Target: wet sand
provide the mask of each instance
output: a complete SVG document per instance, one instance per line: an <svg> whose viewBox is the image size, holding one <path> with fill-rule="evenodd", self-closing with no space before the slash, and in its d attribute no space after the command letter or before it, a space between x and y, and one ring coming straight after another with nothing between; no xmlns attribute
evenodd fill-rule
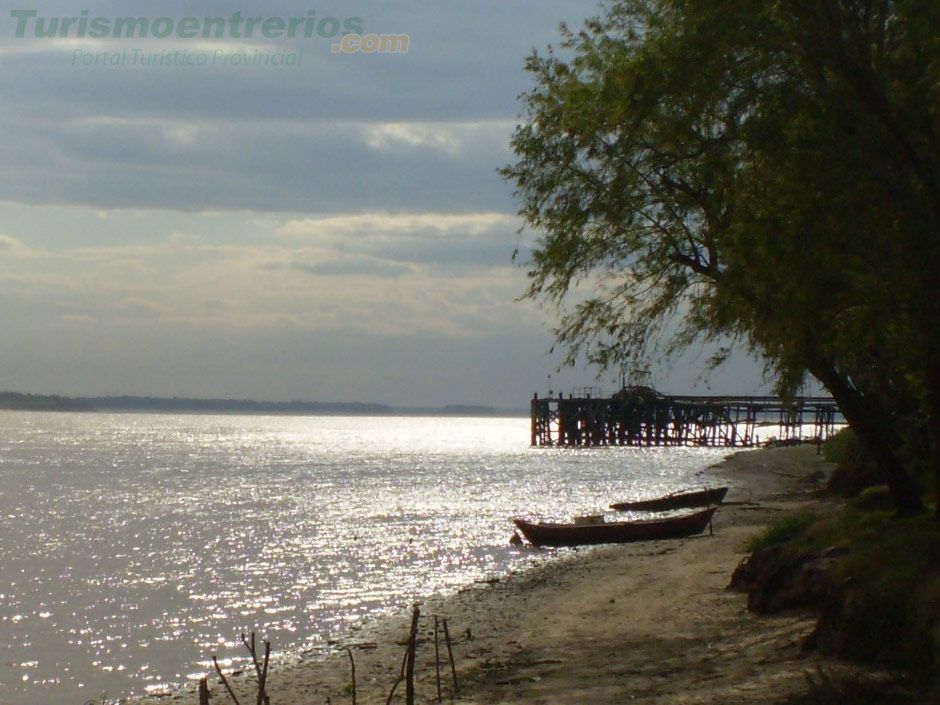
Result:
<svg viewBox="0 0 940 705"><path fill-rule="evenodd" d="M433 614L448 619L460 688L456 701L465 705L508 704L625 703L774 703L806 686L805 674L821 663L820 657L801 655L800 642L812 630L813 620L806 614L761 617L746 612L746 596L725 590L735 567L745 555L744 543L774 516L805 505L831 512L836 505L812 496L828 469L811 446L740 452L703 473L703 483L718 484L716 477L732 479L735 485L713 521L714 534L687 539L555 551L556 556L535 568L423 603L416 669L418 703L437 700L433 624ZM269 677L268 690L273 705L311 705L315 703L352 703L348 645L355 659L358 704L384 703L400 671L411 611L405 611L336 646L336 653L276 669ZM199 703L193 691L143 701L187 705ZM444 700L452 694L452 681L444 643L440 646ZM234 678L241 703L255 702L249 678ZM209 680L213 703L231 702L215 677ZM404 683L398 689L395 701L404 702Z"/></svg>

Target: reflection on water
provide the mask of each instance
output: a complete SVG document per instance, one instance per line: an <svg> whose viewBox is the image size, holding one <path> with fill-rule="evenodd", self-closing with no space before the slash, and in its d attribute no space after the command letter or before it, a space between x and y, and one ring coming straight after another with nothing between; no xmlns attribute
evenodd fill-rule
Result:
<svg viewBox="0 0 940 705"><path fill-rule="evenodd" d="M208 654L241 659L240 633L253 630L272 638L279 652L321 648L361 620L535 559L535 553L508 548L511 515L534 514L554 519L595 512L612 501L670 490L695 480L694 473L723 456L723 451L696 449L530 450L527 418L308 417L0 412L0 688L6 705L74 705L106 691L109 697L159 690L205 672Z"/></svg>

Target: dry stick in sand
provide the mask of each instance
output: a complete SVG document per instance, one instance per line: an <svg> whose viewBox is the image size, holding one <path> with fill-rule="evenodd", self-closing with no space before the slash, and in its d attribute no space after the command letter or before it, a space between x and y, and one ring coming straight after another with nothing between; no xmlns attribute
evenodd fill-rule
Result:
<svg viewBox="0 0 940 705"><path fill-rule="evenodd" d="M413 705L414 701L413 682L414 653L416 647L418 623L420 612L416 604L413 608L412 620L407 648L403 660L399 676L393 685L386 702L386 705L390 705L398 686L402 681L407 679L409 681L406 685L406 701L407 705Z"/></svg>
<svg viewBox="0 0 940 705"><path fill-rule="evenodd" d="M439 618L436 614L434 617L434 641L435 663L436 684L437 690L437 698L438 702L442 702L440 665L439 644Z"/></svg>
<svg viewBox="0 0 940 705"><path fill-rule="evenodd" d="M270 701L266 691L266 685L271 647L270 641L265 641L265 652L263 668L259 683L258 695L256 705L270 705Z"/></svg>
<svg viewBox="0 0 940 705"><path fill-rule="evenodd" d="M393 684L388 697L386 701L386 705L390 705L394 696L396 690L398 686L404 679L405 670L408 656L408 652L407 649L403 658L400 670L399 676Z"/></svg>
<svg viewBox="0 0 940 705"><path fill-rule="evenodd" d="M230 696L236 705L241 705L224 674L219 664L215 655L213 655L212 658L214 664L217 672L222 682Z"/></svg>
<svg viewBox="0 0 940 705"><path fill-rule="evenodd" d="M199 705L210 705L209 696L208 682L207 678L204 677L199 680Z"/></svg>
<svg viewBox="0 0 940 705"><path fill-rule="evenodd" d="M265 653L263 665L259 662L257 654L256 645L255 632L251 632L250 642L242 632L241 639L243 644L250 653L255 670L258 683L258 691L256 705L270 705L270 701L265 688L268 669L271 645L269 641L265 640Z"/></svg>
<svg viewBox="0 0 940 705"><path fill-rule="evenodd" d="M270 701L265 689L266 681L270 659L271 645L269 641L264 641L265 649L263 663L259 662L255 643L255 635L252 631L250 643L242 633L242 640L251 655L255 667L258 686L256 705L270 705ZM223 672L214 654L212 659L219 677L235 705L241 705ZM200 705L208 705L208 688L205 692L205 702L203 702L202 682L200 688Z"/></svg>
<svg viewBox="0 0 940 705"><path fill-rule="evenodd" d="M347 646L346 650L350 661L351 671L351 682L352 688L351 693L352 701L352 705L357 705L356 673L355 664L351 649Z"/></svg>
<svg viewBox="0 0 940 705"><path fill-rule="evenodd" d="M452 646L448 628L448 623L446 617L442 621L444 633L453 680L454 694L456 695L458 691L458 685L455 662L453 654Z"/></svg>

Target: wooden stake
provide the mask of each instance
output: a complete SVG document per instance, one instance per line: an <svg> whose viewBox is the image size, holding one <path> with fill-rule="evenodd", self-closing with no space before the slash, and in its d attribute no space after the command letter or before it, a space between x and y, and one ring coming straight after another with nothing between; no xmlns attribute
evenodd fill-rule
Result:
<svg viewBox="0 0 940 705"><path fill-rule="evenodd" d="M214 664L217 672L222 682L233 701L237 705L241 705L240 702L235 695L219 664L215 655L213 655L212 658Z"/></svg>
<svg viewBox="0 0 940 705"><path fill-rule="evenodd" d="M408 654L406 672L406 705L414 705L414 673L418 625L418 620L420 613L418 606L416 604L413 609L411 632L408 649Z"/></svg>
<svg viewBox="0 0 940 705"><path fill-rule="evenodd" d="M453 681L454 693L455 695L459 692L456 670L451 641L449 634L447 618L443 619L443 628L452 675Z"/></svg>
<svg viewBox="0 0 940 705"><path fill-rule="evenodd" d="M351 693L352 699L352 705L357 705L357 695L356 672L355 663L351 649L348 647L346 648L350 663L351 669L351 681L352 689Z"/></svg>
<svg viewBox="0 0 940 705"><path fill-rule="evenodd" d="M414 657L413 653L417 638L419 610L416 604L413 611L409 640L402 662L399 676L393 685L386 701L386 705L390 705L393 699L396 690L398 686L406 678L409 662L413 673ZM413 692L411 701L413 704Z"/></svg>
<svg viewBox="0 0 940 705"><path fill-rule="evenodd" d="M439 619L437 615L434 616L434 644L437 697L438 702L442 702L441 679L439 645Z"/></svg>
<svg viewBox="0 0 940 705"><path fill-rule="evenodd" d="M199 680L199 705L210 705L208 684L208 680L205 676Z"/></svg>

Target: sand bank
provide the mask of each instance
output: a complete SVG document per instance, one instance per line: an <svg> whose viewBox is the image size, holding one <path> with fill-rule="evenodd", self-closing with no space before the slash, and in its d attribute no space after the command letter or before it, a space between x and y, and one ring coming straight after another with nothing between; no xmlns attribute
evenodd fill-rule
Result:
<svg viewBox="0 0 940 705"><path fill-rule="evenodd" d="M732 481L728 501L750 500L755 503L723 505L714 519L714 534L677 541L557 550L557 557L535 568L422 604L421 642L417 656L417 702L432 702L437 699L432 615L447 617L454 643L460 689L456 703L778 703L788 693L806 686L804 674L820 662L818 657L800 655L800 642L812 630L813 620L802 614L758 618L746 611L746 596L724 590L744 553L744 543L776 514L809 503L823 511L833 508L810 494L827 469L811 447L740 452L703 474L703 482ZM400 669L407 629L408 613L382 622L362 637L337 646L339 652L279 669L270 676L268 690L273 705L351 703L349 658L339 647L350 645L356 663L358 703L384 703ZM189 705L199 702L194 693L182 693L148 701ZM220 685L212 678L212 703L229 702ZM248 682L238 683L242 702L254 702ZM442 664L445 701L451 690L449 666Z"/></svg>

